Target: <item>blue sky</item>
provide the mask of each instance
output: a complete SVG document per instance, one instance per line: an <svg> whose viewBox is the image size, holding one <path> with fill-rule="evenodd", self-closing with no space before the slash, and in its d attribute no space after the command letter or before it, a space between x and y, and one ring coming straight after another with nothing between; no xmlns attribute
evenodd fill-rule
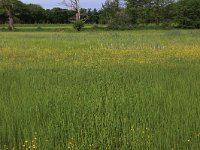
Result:
<svg viewBox="0 0 200 150"><path fill-rule="evenodd" d="M63 0L20 0L25 3L30 3L39 4L45 8L61 7L63 6L60 4L59 3ZM101 8L102 5L100 5L106 1L104 0L80 0L81 2L81 7L86 8L99 8L97 9Z"/></svg>

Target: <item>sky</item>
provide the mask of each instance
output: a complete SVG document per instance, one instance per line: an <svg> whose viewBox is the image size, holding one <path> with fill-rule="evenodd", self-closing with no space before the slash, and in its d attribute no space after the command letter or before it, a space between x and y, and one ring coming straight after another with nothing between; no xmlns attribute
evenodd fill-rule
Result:
<svg viewBox="0 0 200 150"><path fill-rule="evenodd" d="M22 2L27 3L39 4L45 8L45 9L57 7L63 7L60 3L63 1L61 0L21 0ZM103 2L104 4L105 0L80 0L81 2L81 7L84 8L97 8L97 9L101 8Z"/></svg>

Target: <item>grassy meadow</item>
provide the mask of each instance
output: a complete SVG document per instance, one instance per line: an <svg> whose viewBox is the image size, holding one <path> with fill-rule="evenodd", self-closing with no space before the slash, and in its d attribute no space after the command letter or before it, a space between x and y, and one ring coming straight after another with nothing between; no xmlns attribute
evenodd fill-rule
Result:
<svg viewBox="0 0 200 150"><path fill-rule="evenodd" d="M72 32L0 32L0 150L68 150L191 150L200 150L200 30L139 30L137 31L85 31L80 33Z"/></svg>
<svg viewBox="0 0 200 150"><path fill-rule="evenodd" d="M72 24L15 24L15 27L14 32L69 32L75 32L75 29L74 29ZM86 31L103 31L108 30L107 27L107 25L88 24L86 25L85 25L83 30ZM0 32L7 32L9 31L7 25L8 24L0 24Z"/></svg>

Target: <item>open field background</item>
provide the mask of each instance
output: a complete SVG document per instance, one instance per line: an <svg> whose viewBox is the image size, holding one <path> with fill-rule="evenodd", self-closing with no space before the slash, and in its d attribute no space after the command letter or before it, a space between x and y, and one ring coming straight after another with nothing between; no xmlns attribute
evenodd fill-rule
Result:
<svg viewBox="0 0 200 150"><path fill-rule="evenodd" d="M75 32L75 29L73 28L73 24L15 24L15 28L13 32L66 32ZM163 24L157 25L152 23L147 25L142 24L135 26L134 25L134 30L168 30L177 29L176 25L173 25L166 27L165 28ZM109 25L99 24L85 24L83 29L82 30L86 32L107 31L112 31L112 29L107 26ZM9 32L7 24L0 24L0 32Z"/></svg>
<svg viewBox="0 0 200 150"><path fill-rule="evenodd" d="M105 32L101 31L95 32L69 33L37 32L39 33L21 32L0 32L0 149L12 148L25 150L26 148L44 150L89 149L116 150L114 149L159 150L200 150L200 30L176 30L162 31L146 30L142 31Z"/></svg>
<svg viewBox="0 0 200 150"><path fill-rule="evenodd" d="M73 28L73 24L15 24L15 27L14 32L73 32L76 30ZM99 31L108 30L107 27L107 25L91 24L86 24L83 30L86 31ZM0 24L0 31L3 32L7 32L9 31L7 26L9 25L5 24Z"/></svg>

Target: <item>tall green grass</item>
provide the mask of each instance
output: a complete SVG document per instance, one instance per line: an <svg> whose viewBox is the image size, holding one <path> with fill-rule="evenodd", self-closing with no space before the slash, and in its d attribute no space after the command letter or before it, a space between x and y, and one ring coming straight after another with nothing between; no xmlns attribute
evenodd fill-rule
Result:
<svg viewBox="0 0 200 150"><path fill-rule="evenodd" d="M28 149L51 150L64 150L68 149L77 150L100 149L105 150L126 149L147 150L198 150L200 146L200 45L200 31L196 30L187 30L157 31L152 30L148 31L98 32L68 33L0 33L0 146L0 150L9 149L24 150Z"/></svg>

